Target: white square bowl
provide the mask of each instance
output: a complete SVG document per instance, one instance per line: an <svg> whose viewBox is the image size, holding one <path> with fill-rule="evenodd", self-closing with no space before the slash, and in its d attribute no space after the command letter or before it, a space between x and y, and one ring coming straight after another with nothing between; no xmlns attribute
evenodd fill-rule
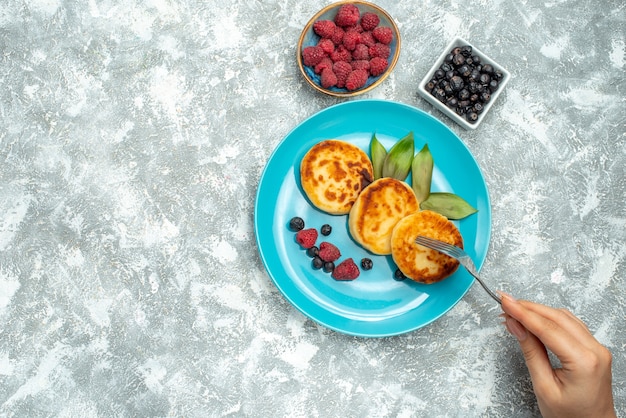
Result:
<svg viewBox="0 0 626 418"><path fill-rule="evenodd" d="M477 128L481 123L490 109L504 89L511 76L508 71L470 43L459 37L455 37L448 45L418 86L418 93L426 100L450 118L466 129L472 130ZM426 84L434 77L435 73L444 62L446 57L454 48L463 46L468 45L472 47L472 55L479 56L482 64L491 64L495 70L502 72L502 78L496 91L491 93L491 98L487 103L475 122L471 123L463 116L458 115L455 111L440 101L425 89Z"/></svg>

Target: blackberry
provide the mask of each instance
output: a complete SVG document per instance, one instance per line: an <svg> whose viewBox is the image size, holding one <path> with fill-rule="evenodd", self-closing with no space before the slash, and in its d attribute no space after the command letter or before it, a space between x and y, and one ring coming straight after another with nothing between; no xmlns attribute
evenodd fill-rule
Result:
<svg viewBox="0 0 626 418"><path fill-rule="evenodd" d="M398 281L402 281L406 279L406 277L398 267L394 273L394 280Z"/></svg>
<svg viewBox="0 0 626 418"><path fill-rule="evenodd" d="M307 249L306 253L309 257L314 258L318 256L319 254L319 248L316 246L314 246Z"/></svg>
<svg viewBox="0 0 626 418"><path fill-rule="evenodd" d="M361 266L363 270L368 270L372 269L373 265L373 261L371 259L367 258L363 258L361 261Z"/></svg>
<svg viewBox="0 0 626 418"><path fill-rule="evenodd" d="M305 224L303 219L297 216L292 218L291 219L289 223L289 228L293 231L299 231L303 229L304 229Z"/></svg>
<svg viewBox="0 0 626 418"><path fill-rule="evenodd" d="M322 235L326 236L330 235L332 231L332 227L328 224L323 224L320 230L320 231Z"/></svg>
<svg viewBox="0 0 626 418"><path fill-rule="evenodd" d="M324 272L330 273L331 272L334 270L335 266L334 262L330 261L326 262L323 262L323 268Z"/></svg>

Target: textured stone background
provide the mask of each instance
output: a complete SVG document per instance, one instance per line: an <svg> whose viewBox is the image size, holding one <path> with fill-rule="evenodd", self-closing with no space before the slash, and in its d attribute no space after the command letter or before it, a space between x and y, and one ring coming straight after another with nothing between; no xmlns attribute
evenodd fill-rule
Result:
<svg viewBox="0 0 626 418"><path fill-rule="evenodd" d="M4 0L0 14L0 416L373 417L533 417L539 415L518 346L500 324L499 311L477 286L449 313L426 328L394 338L362 339L345 336L317 326L290 306L271 283L258 256L252 225L257 181L272 150L293 127L312 114L341 100L321 96L306 85L295 67L295 46L302 27L327 1L177 0ZM427 0L416 2L378 1L396 19L403 37L402 55L392 76L366 97L410 103L440 118L464 140L481 166L490 190L493 208L492 243L482 274L490 283L517 296L571 309L588 323L597 338L614 352L614 390L619 414L626 417L626 244L626 76L626 11L623 1L545 0ZM478 131L464 131L416 95L416 86L445 45L456 35L469 40L512 72L512 80Z"/></svg>

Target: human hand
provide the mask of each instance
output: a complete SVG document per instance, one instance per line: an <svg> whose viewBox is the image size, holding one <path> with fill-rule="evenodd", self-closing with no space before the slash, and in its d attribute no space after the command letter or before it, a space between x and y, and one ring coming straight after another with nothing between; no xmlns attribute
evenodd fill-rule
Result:
<svg viewBox="0 0 626 418"><path fill-rule="evenodd" d="M539 304L527 301L518 301L508 294L501 293L506 328L519 341L530 375L540 410L544 418L559 417L573 418L578 417L616 417L613 400L611 367L612 359L611 352L596 340L582 321L565 309L555 309ZM552 368L546 349L554 353L561 362L561 368Z"/></svg>

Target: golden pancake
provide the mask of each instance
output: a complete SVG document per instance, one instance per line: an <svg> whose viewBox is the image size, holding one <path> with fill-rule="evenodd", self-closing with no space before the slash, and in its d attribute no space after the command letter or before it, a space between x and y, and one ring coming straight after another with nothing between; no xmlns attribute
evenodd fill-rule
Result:
<svg viewBox="0 0 626 418"><path fill-rule="evenodd" d="M340 215L349 213L354 202L363 189L373 181L373 169L371 161L365 152L356 146L344 141L336 140L325 140L313 146L303 157L300 168L301 184L304 191L310 202L319 209L330 214Z"/></svg>
<svg viewBox="0 0 626 418"><path fill-rule="evenodd" d="M463 239L457 227L444 216L430 210L424 210L410 215L397 222L391 237L392 258L404 275L418 282L429 284L440 281L454 273L459 265L458 261L435 250L430 249L415 243L415 239L420 235L432 238L463 248Z"/></svg>
<svg viewBox="0 0 626 418"><path fill-rule="evenodd" d="M350 234L356 242L374 254L387 255L391 253L391 235L394 227L400 219L419 210L419 206L413 190L406 182L387 177L376 180L363 190L356 200L350 212L348 221Z"/></svg>

